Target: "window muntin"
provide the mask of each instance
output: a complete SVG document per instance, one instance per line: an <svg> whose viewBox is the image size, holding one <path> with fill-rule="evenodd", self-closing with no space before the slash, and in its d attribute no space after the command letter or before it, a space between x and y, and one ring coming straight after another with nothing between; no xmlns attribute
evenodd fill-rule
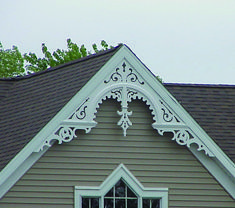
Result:
<svg viewBox="0 0 235 208"><path fill-rule="evenodd" d="M160 208L160 200L158 199L153 199L155 198L148 199L144 198L143 200L142 198L143 205L142 203L142 208Z"/></svg>
<svg viewBox="0 0 235 208"><path fill-rule="evenodd" d="M119 180L110 190L104 197L104 208L138 208L138 198L135 194L126 184L123 180Z"/></svg>
<svg viewBox="0 0 235 208"><path fill-rule="evenodd" d="M93 198L83 197L82 200L82 208L99 208L99 198Z"/></svg>
<svg viewBox="0 0 235 208"><path fill-rule="evenodd" d="M168 208L168 188L145 188L126 167L122 164L120 164L106 179L101 185L97 187L81 186L75 186L75 208L82 208L82 204L85 204L86 201L82 202L85 197L90 199L89 205L84 206L83 208L98 208L96 207L92 207L92 199L96 198L99 202L99 208L131 208ZM137 207L134 202L137 196ZM109 203L105 202L105 200L109 200ZM119 201L115 202L116 197ZM117 191L117 196L115 195ZM134 200L130 202L129 200Z"/></svg>
<svg viewBox="0 0 235 208"><path fill-rule="evenodd" d="M121 178L108 192L103 198L104 199L103 208L137 208L141 206L138 204L139 198L129 187ZM82 208L99 208L99 198L94 198L82 197ZM149 198L145 198L143 199L142 200L142 208L160 208L160 200L156 198L152 198L148 199Z"/></svg>

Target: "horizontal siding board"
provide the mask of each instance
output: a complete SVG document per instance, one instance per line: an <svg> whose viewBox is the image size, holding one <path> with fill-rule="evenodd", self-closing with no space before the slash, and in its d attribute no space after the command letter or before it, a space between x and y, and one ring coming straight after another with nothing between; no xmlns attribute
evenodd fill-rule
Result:
<svg viewBox="0 0 235 208"><path fill-rule="evenodd" d="M170 141L158 142L157 139L158 139L157 137L155 142L153 142L153 138L150 139L152 139L152 143L151 141L146 141L145 142L144 137L142 141L130 141L128 136L127 136L125 141L121 141L117 139L110 140L112 141L108 143L107 143L108 138L103 136L102 137L102 138L106 138L107 140L102 141L102 140L98 138L96 139L88 139L90 140L80 139L78 142L77 146L90 146L94 148L94 141L96 147L103 147L103 148L111 146L118 147L126 147L131 149L134 148L139 148L143 147L146 148L150 148L150 150L155 150L159 148L170 148L168 147L175 148L176 146L176 145L173 141L169 140ZM154 144L158 145L155 147L153 147ZM167 138L165 139L167 140Z"/></svg>
<svg viewBox="0 0 235 208"><path fill-rule="evenodd" d="M94 164L96 165L86 163L82 163L76 164L75 162L65 163L54 163L40 162L42 163L38 163L35 165L35 169L41 169L41 170L49 168L52 169L58 169L58 171L61 169L73 170L77 170L78 171L84 169L90 170L93 171L98 169L113 170L110 166L109 164L99 163ZM204 170L202 167L196 166L181 166L181 168L179 169L177 164L169 166L164 164L165 165L148 165L144 164L140 166L139 164L137 168L137 166L136 164L128 164L129 167L136 167L136 168L132 168L132 170L149 170L164 171L183 172L204 172Z"/></svg>
<svg viewBox="0 0 235 208"><path fill-rule="evenodd" d="M65 181L63 180L70 181L85 180L93 181L94 180L100 180L100 181L104 180L104 176L102 175L96 174L80 175L82 174L73 175L69 174L65 175L57 174L59 175L53 175L45 174L47 175L39 174L27 174L27 176L25 176L23 180L35 180L36 177L38 179L36 180L50 181L54 180L61 181ZM145 182L149 182L154 181L158 176L158 180L162 182L168 183L172 183L176 181L174 180L182 180L181 183L188 183L195 184L193 183L206 184L213 184L214 182L215 181L208 177L206 178L199 177L195 178L192 178L180 176L176 177L178 176L170 177L172 176L161 176L157 175L153 176L138 176L136 173L136 177L138 177L141 181Z"/></svg>
<svg viewBox="0 0 235 208"><path fill-rule="evenodd" d="M216 189L215 187L211 187L203 189L199 188L201 189L191 189L189 192L189 190L182 187L181 187L177 189L175 188L170 190L170 194L175 196L179 195L181 197L182 195L193 196L202 196L200 195L205 196L213 196L217 197L218 196L223 196L224 198L224 190L222 189ZM180 188L180 193L179 191ZM212 190L209 189L214 189Z"/></svg>
<svg viewBox="0 0 235 208"><path fill-rule="evenodd" d="M224 207L230 208L234 208L234 203L232 202L227 202L209 201L201 201L199 197L197 200L193 201L187 201L183 200L179 201L174 201L170 199L169 206L171 208L177 208L181 207L190 208L200 208L198 207L207 208L226 208Z"/></svg>
<svg viewBox="0 0 235 208"><path fill-rule="evenodd" d="M146 118L144 123L140 123L142 122L140 120L144 121L142 120L144 119L138 118L139 122L133 122L131 126L129 126L128 131L128 132L130 131L134 133L134 131L139 129L145 131L145 132L149 131L149 133L157 131L152 128L152 124L155 122L148 123L147 121L148 119ZM111 122L111 119L106 121L107 122L101 122L97 121L100 129L93 129L92 134L94 133L95 134L101 130L105 129L107 130L111 129L112 130L120 130L121 132L122 128L121 127L117 125L117 124L120 119L120 116L115 122ZM131 121L136 118L130 118Z"/></svg>
<svg viewBox="0 0 235 208"><path fill-rule="evenodd" d="M217 184L202 184L198 183L194 184L186 183L181 183L181 181L179 182L169 183L169 184L162 182L158 181L160 182L157 182L157 187L166 187L166 184L168 185L167 186L170 190L174 189L174 190L178 191L179 195L183 195L182 189L190 191L195 189L198 190L208 190L210 191L216 189L225 191ZM156 183L150 182L142 182L143 185L147 187L156 187Z"/></svg>
<svg viewBox="0 0 235 208"><path fill-rule="evenodd" d="M52 168L64 169L71 170L78 169L76 170L84 169L88 169L95 170L98 166L99 168L100 169L109 169L111 170L110 164L100 164L97 166L95 166L85 163L75 163L76 161L75 162L65 163L57 163L39 162L34 165L35 168L43 169L46 168Z"/></svg>
<svg viewBox="0 0 235 208"><path fill-rule="evenodd" d="M157 131L152 129L151 124L153 123L152 116L147 106L143 103L134 102L129 105L133 112L133 116L130 117L133 124L127 131L127 137L123 137L123 130L116 124L120 118L117 114L117 108L120 108L120 103L109 101L104 101L100 107L96 116L97 126L91 130L90 134L85 134L84 131L77 131L78 137L72 141L61 145L55 144L46 153L17 183L0 203L0 207L5 206L10 204L9 208L15 203L17 208L30 203L34 207L73 207L74 199L74 186L99 186L120 163L124 163L125 165L145 187L169 187L169 207L193 208L194 207L235 207L234 202L219 184L195 158L187 148L179 145L171 139L173 135L160 136Z"/></svg>
<svg viewBox="0 0 235 208"><path fill-rule="evenodd" d="M71 162L70 158L60 158L58 157L56 158L58 163L62 163L79 164L83 163L98 164L106 163L107 164L116 164L119 159L120 158L109 158L107 154L107 158L98 158L100 157L92 158L77 158L72 161ZM149 159L148 162L149 165L164 165L183 166L188 166L192 165L193 166L191 161L184 160L182 161L177 161L177 163L173 160L159 160ZM142 165L146 164L146 160L137 158L137 159L126 158L125 160L124 160L126 164L136 164L138 160L138 164L140 165ZM44 158L41 160L42 162L53 163L53 158L47 157L49 158ZM198 163L195 163L195 166L199 166Z"/></svg>
<svg viewBox="0 0 235 208"><path fill-rule="evenodd" d="M85 151L90 152L96 151L101 152L112 153L108 150L111 148L112 148L112 152L117 153L137 153L141 154L146 153L146 154L151 153L161 153L167 152L165 153L171 152L171 154L180 154L180 150L176 150L176 149L172 147L166 148L160 149L162 148L146 147L125 147L119 148L121 147L120 144L117 148L117 146L107 145L105 147L99 146L95 146L81 145L82 148L80 148L79 152ZM71 151L78 149L77 147L73 147L72 149L71 147ZM65 148L68 149L70 148Z"/></svg>
<svg viewBox="0 0 235 208"><path fill-rule="evenodd" d="M49 183L46 179L45 181L39 180L21 180L16 184L19 186L31 186L29 185L36 186L40 186L45 187L49 185L51 186L66 187L83 186L96 186L100 185L105 178L102 180L87 180L89 179L82 180L84 181L77 179L79 180L74 181L70 180L71 181L63 181L51 180ZM56 194L55 191L54 193Z"/></svg>
<svg viewBox="0 0 235 208"><path fill-rule="evenodd" d="M149 118L150 117L145 117L145 115L136 115L136 113L132 114L132 116L129 116L130 120L133 120L134 122L134 124L136 124L131 127L134 128L135 128L135 125L152 125L150 124L155 122L154 121L150 121ZM100 116L99 119L94 119L100 124L111 124L109 123L116 124L120 119L119 115L115 116L111 118L104 116ZM107 112L106 115L108 116L109 112ZM101 120L104 119L105 119L105 122ZM115 121L117 122L114 122Z"/></svg>
<svg viewBox="0 0 235 208"><path fill-rule="evenodd" d="M186 194L184 195L171 195L171 200L176 201L198 201L196 200L200 199L200 202L207 202L205 201L210 202L233 202L233 200L228 198L229 197L225 196L218 195L215 197L216 196L206 195L208 194L204 195L195 195L197 196L191 195Z"/></svg>
<svg viewBox="0 0 235 208"><path fill-rule="evenodd" d="M48 204L50 207L50 204L60 204L69 205L73 204L73 199L63 198L47 198L49 197L42 198L38 197L39 195L36 197L31 197L33 198L28 197L14 197L15 204L16 203L25 203L27 198L27 203L32 204L32 208L34 205L35 204ZM5 203L11 203L12 201L11 197L7 197L9 198L4 198L3 201Z"/></svg>
<svg viewBox="0 0 235 208"><path fill-rule="evenodd" d="M121 128L108 128L110 129L102 128L98 128L100 129L95 129L91 130L91 131L92 134L96 134L97 136L101 136L105 135L110 136L118 136L122 137L123 136L123 132ZM152 136L152 132L148 130L142 130L138 132L134 131L136 130L128 129L128 134L132 135L133 136L141 136L143 137L148 136ZM154 131L155 133L157 132L155 131Z"/></svg>
<svg viewBox="0 0 235 208"><path fill-rule="evenodd" d="M200 178L188 178L176 177L172 178L166 177L158 177L158 180L162 182L162 183L169 184L174 183L176 181L180 181L181 184L186 183L186 184L190 183L191 185L196 184L213 184L214 182L215 181L211 179L209 180L210 179ZM156 177L149 176L151 177L143 176L138 176L139 180L145 182L149 182L149 183L154 181L155 179L156 181Z"/></svg>
<svg viewBox="0 0 235 208"><path fill-rule="evenodd" d="M56 194L54 194L55 190L52 190L52 192L37 191L37 192L32 191L24 192L26 191L14 192L9 193L8 197L11 198L11 197L26 198L37 198L39 194L41 196L39 197L47 198L51 198L55 199L60 198L58 199L64 198L69 199L73 199L73 195L70 191L70 193L67 193L63 192L63 189L61 189L60 192L56 191Z"/></svg>
<svg viewBox="0 0 235 208"><path fill-rule="evenodd" d="M136 137L135 135L126 134L128 135L126 137L122 136L113 135L112 137L104 137L102 133L102 135L98 135L89 133L89 137L85 136L88 134L84 134L84 132L79 130L77 136L78 134L78 138L73 139L74 145L80 145L80 144L83 140L86 141L90 141L90 140L95 142L102 141L106 141L113 142L111 141L132 142L148 142L152 143L157 142L161 143L162 142L167 142L171 145L172 141L169 137L159 136L161 135L153 135L153 131L150 135L146 135L143 137L139 137L141 136ZM156 134L157 131L154 131L154 134Z"/></svg>
<svg viewBox="0 0 235 208"><path fill-rule="evenodd" d="M192 178L190 177L199 178L206 178L210 179L211 178L207 173L187 172L183 172L182 174L182 170L177 172L161 171L163 170L158 171L154 171L144 170L136 171L136 169L134 173L139 176L150 176L161 177L165 176L166 177L181 177ZM68 174L68 170L64 169L39 169L38 169L35 168L28 172L29 175L43 174L41 175L55 175L59 173L59 174L63 176ZM76 175L101 175L101 177L104 173L104 170L100 170L96 169L92 170L88 169L89 170L79 169L81 170L74 169L76 170L71 170L69 171L69 175L73 176L73 175L77 176ZM106 171L106 172L107 174L110 172Z"/></svg>
<svg viewBox="0 0 235 208"><path fill-rule="evenodd" d="M71 193L73 191L73 187L68 186L70 187L61 186L63 187L55 186L35 186L31 185L25 186L27 185L22 186L18 185L19 186L15 186L12 188L12 192L42 192L47 193L48 191L48 193L52 192L52 193L54 192L59 193L57 192L64 193Z"/></svg>
<svg viewBox="0 0 235 208"><path fill-rule="evenodd" d="M179 195L183 195L188 192L192 190L199 190L197 191L204 190L208 190L208 192L210 192L216 190L221 190L224 194L224 190L217 184L201 184L197 183L192 185L193 184L181 183L173 183L175 184L169 183L169 184L163 182L158 182L157 187L166 187L166 184L167 184L169 189L177 191ZM73 188L70 190L73 190L74 186L98 186L103 182L102 180L98 181L91 181L87 180L81 181L78 180L74 182L75 181L60 181L52 180L54 181L50 181L50 186L53 186L67 189L68 187ZM34 186L47 187L48 185L48 181L30 180L26 180L18 182L17 186L22 187L21 189L22 189L26 186L30 187ZM157 184L152 182L148 181L149 182L142 182L143 185L147 187L156 187ZM29 189L26 191L30 191Z"/></svg>
<svg viewBox="0 0 235 208"><path fill-rule="evenodd" d="M73 181L75 182L79 180L82 181L86 180L89 181L103 181L105 178L105 176L101 176L97 175L95 177L91 175L79 175L75 176L71 175L42 175L44 174L36 175L32 175L28 174L28 175L23 178L25 179L21 179L27 181L25 180L32 181L30 180L45 181Z"/></svg>
<svg viewBox="0 0 235 208"><path fill-rule="evenodd" d="M66 151L56 152L58 151L49 152L51 153L46 156L49 157L59 157L70 158L89 157L95 157L99 156L99 158L103 158L107 157L107 152L103 152L95 151L96 150L89 152L89 155L87 155L87 151L82 151L76 152L78 151L70 151L70 153L69 155ZM160 153L159 154L157 150L157 153L153 153L149 152L150 153L145 153L144 157L147 159L164 159L166 158L172 160L178 159L181 160L187 160L191 161L195 159L194 158L187 155L177 154L179 155L172 154ZM111 158L126 158L126 155L123 155L118 152L113 152L111 156L113 157ZM127 156L130 158L139 158L142 156L138 153L132 153Z"/></svg>
<svg viewBox="0 0 235 208"><path fill-rule="evenodd" d="M179 172L205 172L205 171L202 166L181 166L181 167L179 170L177 162L173 165L169 166L167 164L159 165L154 165L144 164L140 166L140 165L133 164L129 164L128 167L130 167L131 170L139 170L154 171L152 170L158 171L162 171Z"/></svg>
<svg viewBox="0 0 235 208"><path fill-rule="evenodd" d="M49 208L47 207L52 208L74 208L74 206L69 204L70 205L62 204L49 204L51 205L45 204L31 204L24 202L26 203L22 203L18 204L20 203L17 204L17 208ZM12 202L8 203L1 204L1 208L14 208L16 207L15 203L10 203Z"/></svg>

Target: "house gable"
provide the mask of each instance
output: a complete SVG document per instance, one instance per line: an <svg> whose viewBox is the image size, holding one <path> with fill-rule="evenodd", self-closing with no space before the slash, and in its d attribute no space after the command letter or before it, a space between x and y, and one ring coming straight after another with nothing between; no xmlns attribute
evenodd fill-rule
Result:
<svg viewBox="0 0 235 208"><path fill-rule="evenodd" d="M185 146L181 146L176 143L171 141L171 135L158 135L157 131L151 127L152 119L151 112L145 102L138 100L131 102L129 108L134 112L131 117L133 124L130 128L126 137L123 136L123 130L116 124L120 116L115 112L120 105L116 100L108 99L101 104L96 115L97 126L91 129L91 132L87 135L83 130L79 130L75 133L78 137L69 142L62 145L54 144L13 187L4 197L0 203L0 207L27 207L27 203L32 207L40 208L47 207L66 207L70 208L74 207L74 190L75 186L85 187L99 187L122 162L131 173L130 178L135 178L146 188L157 190L168 190L169 203L169 207L233 207L235 202L223 188ZM161 197L155 193L154 197Z"/></svg>
<svg viewBox="0 0 235 208"><path fill-rule="evenodd" d="M17 77L6 79L0 79L0 98L1 102L0 115L0 138L1 142L0 149L0 171L4 168L32 139L64 106L86 83L118 50L121 46L114 47L115 48L86 57L40 72L23 77Z"/></svg>
<svg viewBox="0 0 235 208"><path fill-rule="evenodd" d="M191 150L192 144L197 144L197 152L193 146L192 151L199 159L198 151L203 151L210 159L215 161L212 167L223 167L220 174L215 176L232 196L235 197L234 182L235 175L234 170L234 165L230 160L204 131L180 105L154 76L126 46L122 46L118 51L86 84L48 123L9 164L2 173L2 195L25 173L38 158L32 159L30 164L26 158L31 158L38 152L42 155L42 151L46 151L56 140L60 144L72 141L76 136L76 130L83 129L88 133L98 124L95 120L95 115L100 104L105 100L109 98L117 99L120 102L121 110L117 112L121 118L117 123L122 129L124 136L128 135L128 128L132 125L131 118L132 113L128 108L129 103L136 99L141 99L146 102L152 112L153 120L152 127L157 130L160 135L166 132L172 132L174 141L179 145L186 146ZM208 167L209 171L215 174L214 168ZM18 169L22 169L17 175L12 178L15 173Z"/></svg>

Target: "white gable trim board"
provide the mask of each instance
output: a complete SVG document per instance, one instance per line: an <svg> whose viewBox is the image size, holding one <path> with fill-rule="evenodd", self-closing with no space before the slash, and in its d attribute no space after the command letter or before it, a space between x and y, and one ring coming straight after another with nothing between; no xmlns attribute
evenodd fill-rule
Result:
<svg viewBox="0 0 235 208"><path fill-rule="evenodd" d="M123 179L127 184L134 192L138 197L138 204L141 205L137 207L142 207L142 198L155 198L160 199L160 207L163 208L167 208L168 206L168 188L147 188L142 185L135 177L125 166L124 164L120 164L105 180L99 187L79 186L75 186L75 198L74 196L75 204L75 208L82 208L82 197L100 197L100 207L104 207L103 204L103 198L106 193L121 179Z"/></svg>
<svg viewBox="0 0 235 208"><path fill-rule="evenodd" d="M153 118L154 122L151 126L161 134L165 132L172 132L174 136L172 139L180 145L186 145L192 152L221 184L235 200L235 165L195 121L183 108L127 46L123 45L115 54L87 83L66 105L29 143L4 169L0 174L0 199L19 179L44 153L52 144L56 140L61 144L64 142L69 142L76 136L74 132L78 129L84 129L88 134L92 127L96 127L95 115L102 101L108 98L113 98L120 102L121 111L116 111L120 117L118 124L123 130L123 136L128 135L128 128L132 123L129 117L133 112L129 111L128 107L128 103L136 99L143 99L152 111ZM198 146L197 151L192 147L192 143ZM200 156L203 151L204 157ZM219 173L214 170L220 170Z"/></svg>

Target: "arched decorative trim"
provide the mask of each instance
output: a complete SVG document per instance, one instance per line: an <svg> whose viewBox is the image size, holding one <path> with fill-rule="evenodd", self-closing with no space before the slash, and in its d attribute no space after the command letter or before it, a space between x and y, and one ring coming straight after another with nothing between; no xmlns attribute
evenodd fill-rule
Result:
<svg viewBox="0 0 235 208"><path fill-rule="evenodd" d="M159 102L153 103L149 108L158 104L162 107L157 108L157 122L154 122L153 126L161 135L165 132L173 132L173 139L177 142L175 138L179 130L187 130L191 135L187 142L179 142L179 145L185 145L190 147L190 150L195 156L220 183L231 196L235 199L235 183L233 179L235 178L235 167L232 161L213 140L196 122L184 109L155 77L127 46L123 45L120 49L85 85L35 136L9 163L0 174L0 198L4 196L7 192L49 148L55 138L62 142L70 140L63 136L67 134L57 132L63 127L71 128L74 132L78 129L83 129L88 133L97 123L93 120L86 120L88 113L88 106L91 99L99 92L110 84L121 83L120 80L115 82L109 79L118 67L122 69L122 63L126 62L126 68L131 68L133 73L138 77L140 82L145 82L141 85L138 81L129 83L135 84L141 87L153 97L154 101L159 100ZM208 153L204 154L205 151L198 151L192 143L199 144L200 150L206 149ZM209 159L206 154L215 157ZM180 119L178 123L176 119ZM194 141L190 141L193 137ZM134 70L137 69L138 73ZM104 83L105 79L107 83Z"/></svg>
<svg viewBox="0 0 235 208"><path fill-rule="evenodd" d="M172 140L176 141L179 145L186 145L189 149L192 143L198 144L198 151L204 150L206 155L214 156L212 152L208 148L171 107L158 93L158 89L153 89L150 83L146 82L144 78L124 59L116 68L104 77L102 82L90 93L90 95L82 100L78 106L66 119L62 121L57 129L48 137L44 140L40 147L39 147L34 151L39 151L43 149L44 145L50 147L53 141L57 140L59 144L65 142L69 142L76 137L76 131L79 129L84 129L88 134L92 128L96 126L97 122L95 121L97 110L102 102L107 99L110 98L116 99L121 104L121 110L116 112L120 117L120 118L117 124L123 129L123 136L127 136L128 132L128 128L133 124L130 117L134 112L128 110L128 105L132 100L139 99L145 101L152 113L154 122L152 126L161 136L165 132L172 132L174 136L173 136Z"/></svg>
<svg viewBox="0 0 235 208"><path fill-rule="evenodd" d="M190 128L185 125L163 125L155 123L151 125L153 126L153 128L157 130L160 135L162 135L166 132L170 132L173 133L173 138L171 139L177 142L177 144L184 146L182 145L184 145L190 148L192 144L196 144L198 146L197 150L200 151L204 151L206 155L211 156L209 157L214 157L214 155L210 150L197 136Z"/></svg>

